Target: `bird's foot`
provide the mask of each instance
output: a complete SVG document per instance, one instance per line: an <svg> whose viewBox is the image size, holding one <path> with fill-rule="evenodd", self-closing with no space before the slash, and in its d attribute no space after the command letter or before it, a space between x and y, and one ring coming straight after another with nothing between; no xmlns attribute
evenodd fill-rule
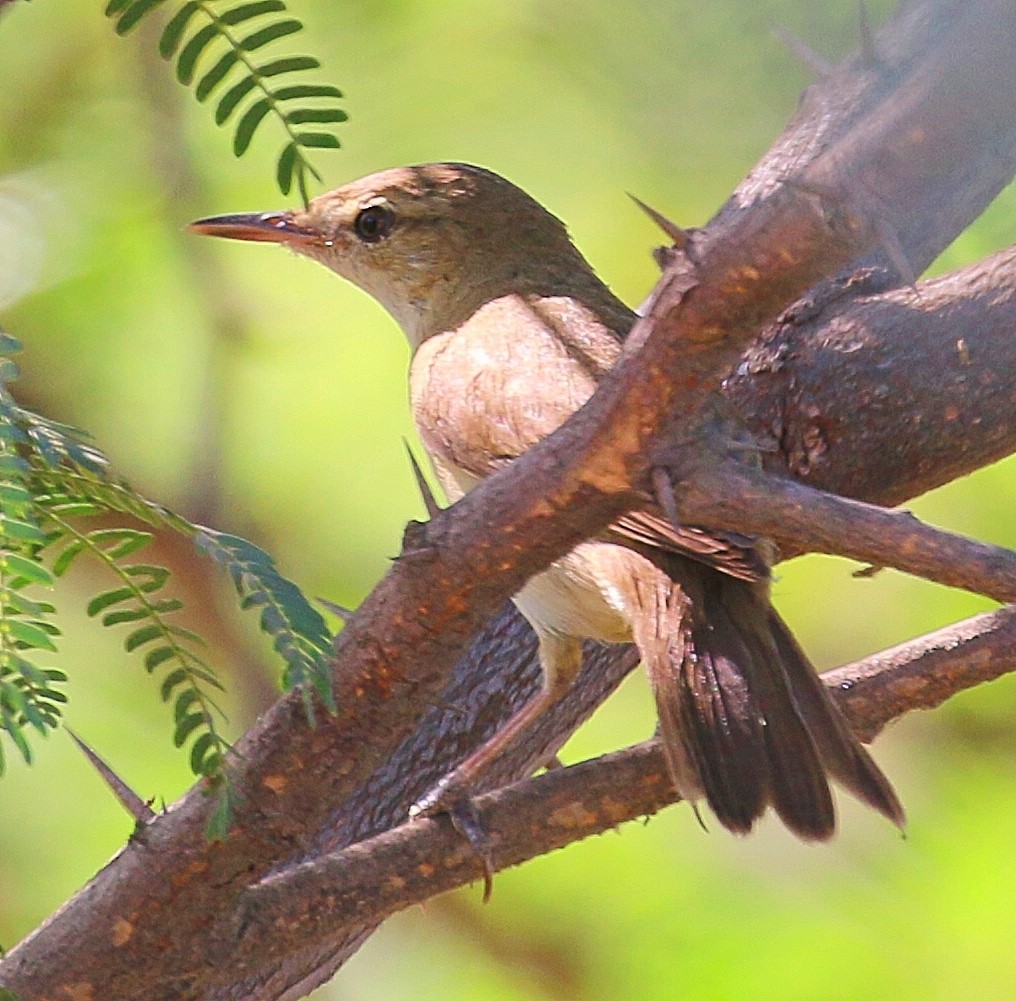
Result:
<svg viewBox="0 0 1016 1001"><path fill-rule="evenodd" d="M452 773L438 782L409 808L410 818L429 817L446 812L455 829L468 844L482 864L484 883L483 903L487 903L492 895L494 870L491 839L480 818L473 800Z"/></svg>

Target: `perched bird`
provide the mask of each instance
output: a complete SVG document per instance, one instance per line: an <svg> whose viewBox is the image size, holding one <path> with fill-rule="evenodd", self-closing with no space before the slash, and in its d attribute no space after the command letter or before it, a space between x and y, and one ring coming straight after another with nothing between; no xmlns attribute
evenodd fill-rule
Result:
<svg viewBox="0 0 1016 1001"><path fill-rule="evenodd" d="M197 221L189 228L201 234L281 244L318 261L372 295L398 321L411 345L410 396L415 423L440 481L452 502L550 433L587 400L618 357L635 315L602 283L571 241L563 224L519 188L490 171L459 163L439 163L382 171L318 197L304 210L218 216ZM722 826L745 834L770 805L801 839L826 840L836 828L829 776L899 826L904 812L889 782L850 730L802 651L769 601L769 568L763 548L742 537L673 526L658 510L632 511L533 577L513 599L538 635L543 691L416 805L423 812L448 807L518 735L567 690L581 667L581 639L637 643L655 695L666 759L678 793L693 802L703 796Z"/></svg>

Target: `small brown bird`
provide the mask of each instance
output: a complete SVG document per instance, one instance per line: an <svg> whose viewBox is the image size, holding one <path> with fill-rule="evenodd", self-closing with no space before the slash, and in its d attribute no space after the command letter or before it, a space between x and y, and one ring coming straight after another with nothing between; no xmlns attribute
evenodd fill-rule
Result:
<svg viewBox="0 0 1016 1001"><path fill-rule="evenodd" d="M617 358L635 317L600 280L574 246L561 222L516 186L488 170L462 164L440 163L383 171L318 197L307 210L219 216L194 222L190 229L207 235L280 243L323 264L374 296L400 324L413 350L409 385L415 422L442 485L453 501L554 430L588 399ZM905 816L892 787L853 734L768 597L769 568L763 548L742 537L675 527L658 511L640 509L621 518L598 538L581 544L526 584L513 600L537 632L544 690L416 805L419 813L448 807L518 735L567 690L580 669L582 639L637 643L655 694L666 758L677 791L691 802L703 796L721 823L734 832L747 833L769 805L801 839L827 839L836 827L828 776L900 826Z"/></svg>

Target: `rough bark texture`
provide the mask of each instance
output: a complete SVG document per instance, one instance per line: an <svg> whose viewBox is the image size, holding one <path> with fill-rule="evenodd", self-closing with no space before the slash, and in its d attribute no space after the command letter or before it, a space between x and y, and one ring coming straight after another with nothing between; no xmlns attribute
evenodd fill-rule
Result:
<svg viewBox="0 0 1016 1001"><path fill-rule="evenodd" d="M236 778L243 800L228 840L210 845L201 837L210 803L195 789L121 852L87 887L0 963L0 983L26 1000L76 997L171 999L295 998L329 977L384 914L412 902L409 891L372 902L292 911L293 896L283 893L275 914L265 902L272 884L285 886L294 865L400 824L408 804L529 696L537 682L531 637L513 612L504 610L461 660L463 646L526 577L631 504L646 483L651 461L668 465L693 494L716 483L715 469L736 470L701 415L715 408L716 385L764 326L766 335L738 366L727 393L750 427L777 439L768 466L855 498L896 502L1013 451L1014 346L1002 333L1012 317L1011 258L1003 255L919 290L889 290L923 268L1008 183L1016 163L1016 11L1004 0L938 0L902 13L879 34L875 58L857 57L809 89L796 120L684 256L677 254L624 358L589 405L553 437L424 528L336 641L336 716L310 731L296 697L284 698L244 737ZM653 747L583 766L592 794L577 791L574 768L497 796L490 822L506 847L537 835L550 804L560 804L543 839L547 849L664 804L672 796ZM896 656L843 680L847 709L867 734L894 715L1009 669L1006 628L978 625L964 643L935 645L916 659ZM619 648L589 655L580 682L529 743L506 757L494 783L525 775L600 703L635 662L631 651ZM426 822L358 848L343 869L352 878L384 857L388 890L420 869L420 859L442 859L458 882L475 876L475 866L440 822ZM977 555L949 537L930 535L929 575L945 571L938 543ZM783 546L816 547L814 518ZM875 690L883 708L865 716L857 693ZM988 566L983 584L1006 594L1006 574ZM824 544L840 552L851 540L833 527ZM728 505L732 524L745 509L748 490ZM963 670L964 659L991 665L987 673ZM991 657L969 655L983 641ZM524 858L506 849L499 864ZM250 900L264 894L254 919ZM944 377L958 397L941 392Z"/></svg>

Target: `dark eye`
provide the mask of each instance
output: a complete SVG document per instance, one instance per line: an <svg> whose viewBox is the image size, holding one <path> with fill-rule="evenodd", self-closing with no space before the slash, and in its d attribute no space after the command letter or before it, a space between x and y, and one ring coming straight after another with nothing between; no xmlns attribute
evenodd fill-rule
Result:
<svg viewBox="0 0 1016 1001"><path fill-rule="evenodd" d="M357 236L365 243L375 243L386 237L390 232L394 224L394 214L391 209L384 205L374 205L363 209L357 216L354 223L354 229Z"/></svg>

